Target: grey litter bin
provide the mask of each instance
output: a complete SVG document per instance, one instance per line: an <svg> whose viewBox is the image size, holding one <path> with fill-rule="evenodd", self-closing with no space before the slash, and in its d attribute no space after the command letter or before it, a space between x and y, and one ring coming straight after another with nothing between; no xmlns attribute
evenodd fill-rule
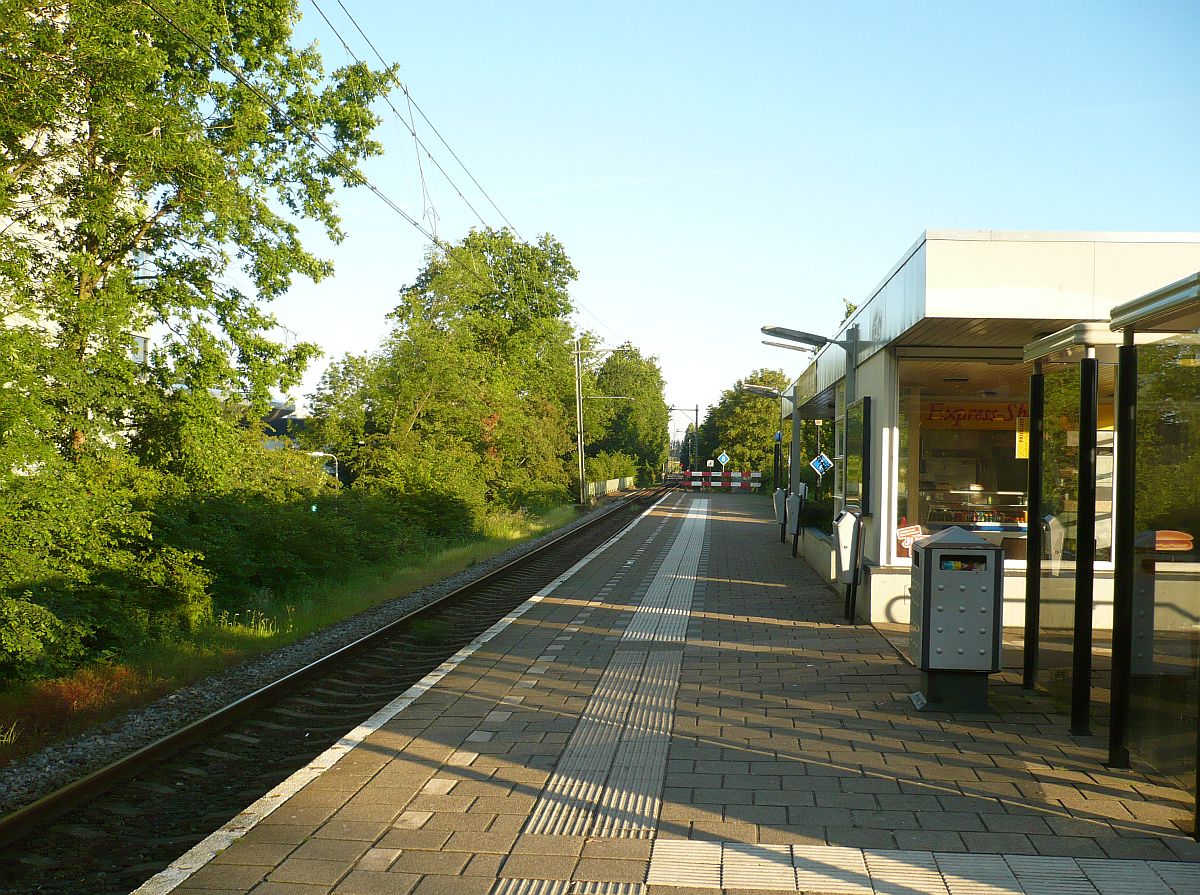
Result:
<svg viewBox="0 0 1200 895"><path fill-rule="evenodd" d="M954 526L913 544L910 607L910 647L912 656L921 672L921 691L911 696L918 709L953 711L991 711L987 703L987 676L1000 670L1003 598L1003 549L964 529Z"/></svg>

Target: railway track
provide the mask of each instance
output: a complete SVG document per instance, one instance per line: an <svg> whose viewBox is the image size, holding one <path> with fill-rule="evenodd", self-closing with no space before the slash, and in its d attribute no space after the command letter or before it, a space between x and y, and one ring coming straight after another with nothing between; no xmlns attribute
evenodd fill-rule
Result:
<svg viewBox="0 0 1200 895"><path fill-rule="evenodd" d="M254 693L0 820L0 893L90 893L128 893L337 741L340 737L421 678L620 529L661 492L643 492L511 562Z"/></svg>

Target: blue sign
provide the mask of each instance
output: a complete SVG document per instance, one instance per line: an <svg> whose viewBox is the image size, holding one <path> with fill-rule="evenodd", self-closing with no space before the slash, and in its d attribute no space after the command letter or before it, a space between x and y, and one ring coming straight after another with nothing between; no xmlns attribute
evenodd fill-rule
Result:
<svg viewBox="0 0 1200 895"><path fill-rule="evenodd" d="M730 459L728 455L724 452L722 452L717 459L723 466L728 463Z"/></svg>
<svg viewBox="0 0 1200 895"><path fill-rule="evenodd" d="M822 452L817 455L809 464L816 472L818 476L822 476L833 468L833 464L826 454Z"/></svg>

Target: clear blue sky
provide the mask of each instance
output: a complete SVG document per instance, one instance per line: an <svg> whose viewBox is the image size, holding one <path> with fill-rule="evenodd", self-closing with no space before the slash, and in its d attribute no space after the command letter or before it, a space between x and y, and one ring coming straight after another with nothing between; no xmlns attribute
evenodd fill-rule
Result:
<svg viewBox="0 0 1200 895"><path fill-rule="evenodd" d="M1200 230L1200 2L878 3L698 3L445 2L416 4L342 0L386 58L399 62L413 96L524 237L553 232L582 274L572 293L583 308L578 321L612 344L627 339L661 360L671 403L703 406L757 366L798 373L803 355L761 345L758 327L769 322L830 333L840 321L843 297L859 302L926 228L1030 230ZM423 265L423 237L368 193L344 192L345 243L325 250L338 274L316 287L303 280L275 308L282 322L335 357L375 346L398 291ZM389 153L367 166L373 182L417 217L422 210L412 139L387 109L380 133ZM475 220L448 184L425 164L443 239L458 240ZM317 39L331 68L349 58L309 1L302 0L301 39ZM423 126L418 131L490 225L501 220ZM370 53L335 0L317 0L357 54ZM316 383L322 360L302 391Z"/></svg>

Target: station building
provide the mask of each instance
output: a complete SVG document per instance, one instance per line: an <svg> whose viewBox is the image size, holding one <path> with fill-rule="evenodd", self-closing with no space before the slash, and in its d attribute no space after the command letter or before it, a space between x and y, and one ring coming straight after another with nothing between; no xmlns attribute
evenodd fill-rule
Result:
<svg viewBox="0 0 1200 895"><path fill-rule="evenodd" d="M903 645L909 623L910 550L914 540L954 525L968 529L1003 548L1005 641L1022 647L1025 681L1060 695L1078 734L1111 727L1112 757L1119 763L1133 751L1196 792L1197 706L1200 700L1200 297L1200 233L1045 233L930 230L916 241L802 371L783 406L793 430L792 470L805 468L812 458L800 456L799 428L806 419L822 424L823 448L833 462L821 492L833 495L833 513L849 508L862 514L865 545L858 613ZM810 527L799 540L805 559L832 583L837 581L834 539ZM1122 412L1130 435L1121 440Z"/></svg>

